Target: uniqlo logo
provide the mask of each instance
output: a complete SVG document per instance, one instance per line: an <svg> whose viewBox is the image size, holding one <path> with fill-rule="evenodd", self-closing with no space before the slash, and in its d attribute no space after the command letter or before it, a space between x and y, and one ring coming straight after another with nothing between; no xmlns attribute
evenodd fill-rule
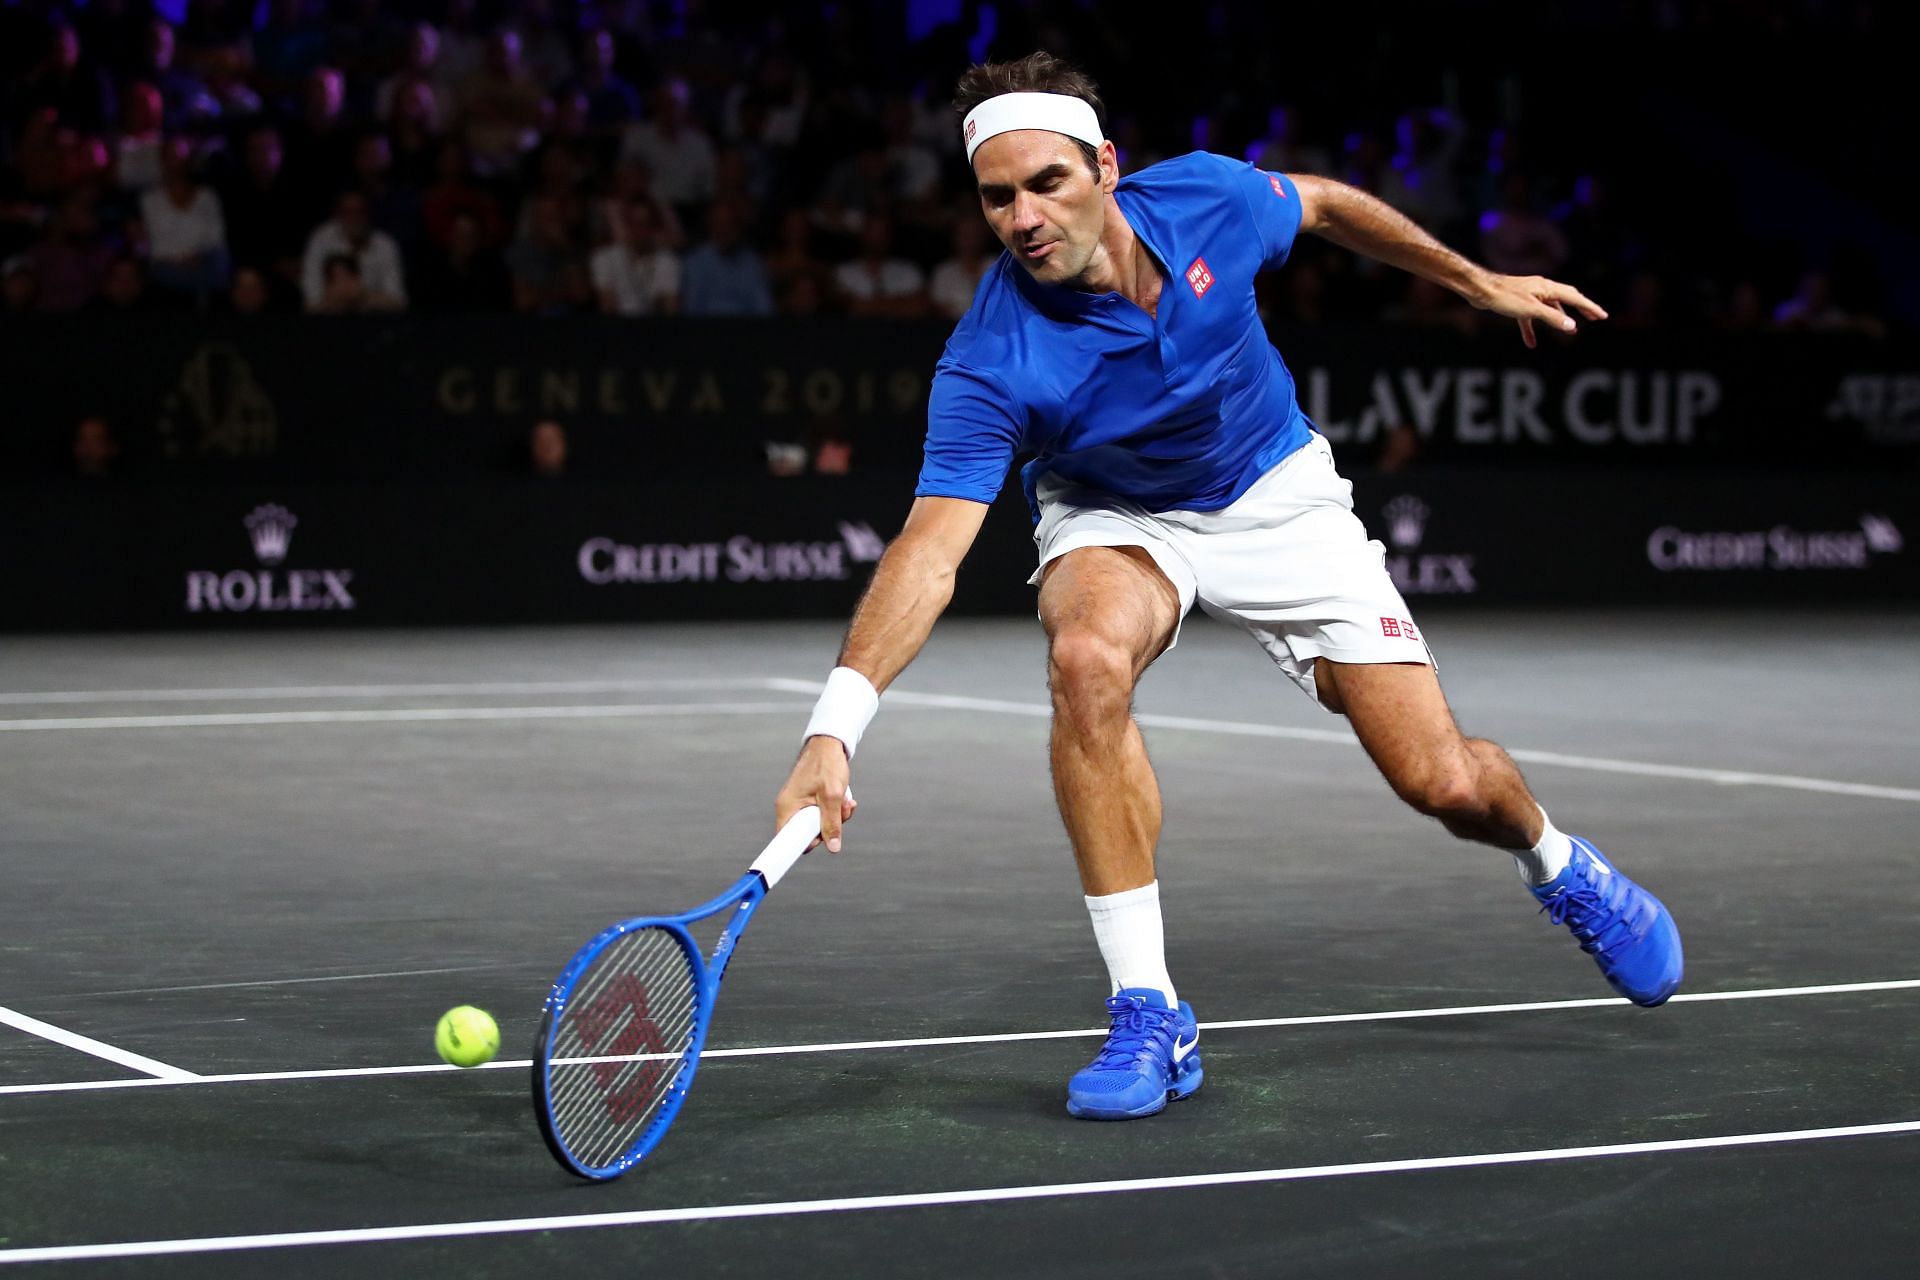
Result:
<svg viewBox="0 0 1920 1280"><path fill-rule="evenodd" d="M1398 638L1402 634L1399 620L1389 617L1381 617L1380 621L1384 636Z"/></svg>
<svg viewBox="0 0 1920 1280"><path fill-rule="evenodd" d="M1214 282L1211 272L1203 258L1197 258L1184 275L1197 297L1203 297Z"/></svg>
<svg viewBox="0 0 1920 1280"><path fill-rule="evenodd" d="M977 132L978 126L977 120L969 120L966 125L966 141L971 142Z"/></svg>
<svg viewBox="0 0 1920 1280"><path fill-rule="evenodd" d="M1271 187L1275 195L1283 199L1287 198L1286 192L1282 183L1278 175L1269 173L1267 176Z"/></svg>

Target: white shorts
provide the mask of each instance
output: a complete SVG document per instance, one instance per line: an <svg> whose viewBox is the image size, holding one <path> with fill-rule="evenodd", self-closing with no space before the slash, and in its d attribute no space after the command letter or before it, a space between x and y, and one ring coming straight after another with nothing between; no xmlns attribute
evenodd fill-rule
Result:
<svg viewBox="0 0 1920 1280"><path fill-rule="evenodd" d="M1088 546L1136 546L1145 550L1180 593L1182 619L1196 601L1210 614L1245 628L1304 692L1318 700L1312 667L1319 656L1350 663L1435 663L1385 565L1383 544L1369 538L1352 509L1351 484L1337 474L1328 442L1318 435L1263 476L1245 494L1223 510L1149 512L1125 499L1047 477L1037 486L1042 516L1034 534L1041 564L1029 582L1039 584L1051 560Z"/></svg>

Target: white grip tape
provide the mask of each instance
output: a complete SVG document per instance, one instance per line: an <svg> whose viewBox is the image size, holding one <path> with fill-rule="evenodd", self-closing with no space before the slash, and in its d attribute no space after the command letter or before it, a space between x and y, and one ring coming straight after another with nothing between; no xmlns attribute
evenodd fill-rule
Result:
<svg viewBox="0 0 1920 1280"><path fill-rule="evenodd" d="M761 873L770 891L797 862L821 832L820 811L817 806L807 806L794 814L768 844L749 869Z"/></svg>
<svg viewBox="0 0 1920 1280"><path fill-rule="evenodd" d="M832 737L842 742L849 760L854 756L859 740L878 709L879 695L869 680L860 671L840 665L831 671L804 733L803 740L822 735Z"/></svg>

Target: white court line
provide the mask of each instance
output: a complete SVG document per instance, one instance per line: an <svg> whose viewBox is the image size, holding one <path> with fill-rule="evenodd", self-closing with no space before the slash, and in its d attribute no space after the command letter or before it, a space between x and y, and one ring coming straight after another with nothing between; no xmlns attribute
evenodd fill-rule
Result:
<svg viewBox="0 0 1920 1280"><path fill-rule="evenodd" d="M152 987L82 992L65 995L60 999L78 999L137 994L157 994L324 983L345 982L406 977L439 975L523 967L515 962L491 964L363 973Z"/></svg>
<svg viewBox="0 0 1920 1280"><path fill-rule="evenodd" d="M64 1029L4 1007L0 1007L0 1023L147 1075L154 1078L153 1083L187 1083L200 1079L195 1074Z"/></svg>
<svg viewBox="0 0 1920 1280"><path fill-rule="evenodd" d="M670 704L630 704L284 711L128 716L54 717L0 720L0 732L109 729L232 727L319 724L535 720L542 719L599 719L689 715L795 713L806 709L804 703L788 702L717 702Z"/></svg>
<svg viewBox="0 0 1920 1280"><path fill-rule="evenodd" d="M497 681L483 682L220 687L194 688L0 692L0 705L25 705L226 700L262 700L280 697L308 699L374 698L404 696L625 692L685 689L766 688L765 680L748 677L722 678L646 679L611 679L560 681Z"/></svg>
<svg viewBox="0 0 1920 1280"><path fill-rule="evenodd" d="M1757 786L1920 803L1920 789L1877 785L1793 775L1692 767L1509 747L1508 754L1517 761L1595 771L1711 783L1729 786ZM1358 740L1349 732L1208 719L1141 712L1134 717L1143 726L1262 738L1312 741L1358 747ZM889 690L883 699L894 704L932 708L988 711L1037 718L1049 716L1052 710L1044 704ZM818 692L823 686L818 682L769 678L767 687L796 692Z"/></svg>
<svg viewBox="0 0 1920 1280"><path fill-rule="evenodd" d="M748 1203L446 1223L0 1250L0 1264L203 1253L531 1233L535 1232L962 1205L1225 1186L1240 1186L1436 1170L1535 1164L1919 1133L1920 1120L1884 1123L1561 1148L1184 1175L765 1203Z"/></svg>
<svg viewBox="0 0 1920 1280"><path fill-rule="evenodd" d="M708 703L469 708L435 708L44 718L0 720L0 732L106 729L232 727L331 723L366 723L602 719L707 713L743 715L792 712L794 704L771 702L716 702ZM1727 786L1754 786L1920 803L1920 790L1794 775L1683 766L1510 747L1509 754L1517 761L1601 772L1712 783ZM445 692L603 691L631 687L749 687L814 695L824 686L818 681L776 677L708 682L535 682L429 686L310 686L231 690L135 691L157 696L177 693L213 696L336 696L316 691L335 690L338 696L369 696L376 689ZM1138 712L1135 717L1143 726L1253 737L1359 746L1350 732ZM885 699L897 706L984 711L1041 719L1052 714L1047 704L890 690ZM41 699L87 700L96 695L78 693L0 695L0 702Z"/></svg>
<svg viewBox="0 0 1920 1280"><path fill-rule="evenodd" d="M1506 1013L1559 1011L1611 1007L1632 1007L1622 998L1588 999L1250 1019L1199 1023L1201 1030L1232 1030L1393 1021ZM87 1081L0 1086L0 1095L52 1093L156 1086L171 1083L214 1084L452 1073L464 1069L435 1063L388 1066L201 1075L185 1081L143 1080ZM1108 1028L1075 1029L885 1040L707 1049L701 1060L1003 1043L1105 1036ZM1698 1003L1920 989L1920 979L1679 994L1670 1003ZM469 1070L509 1070L530 1068L531 1060L497 1060ZM584 1061L633 1061L652 1055L632 1055Z"/></svg>

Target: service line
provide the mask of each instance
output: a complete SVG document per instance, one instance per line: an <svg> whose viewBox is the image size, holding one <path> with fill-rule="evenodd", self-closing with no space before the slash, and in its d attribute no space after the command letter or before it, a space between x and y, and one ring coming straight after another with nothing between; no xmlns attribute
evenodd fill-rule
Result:
<svg viewBox="0 0 1920 1280"><path fill-rule="evenodd" d="M1526 1013L1633 1007L1620 997L1585 999L1200 1022L1203 1032L1412 1020L1513 1013ZM270 1081L314 1080L453 1073L464 1069L440 1063L385 1066L197 1075L182 1080L126 1079L0 1086L0 1095L52 1093L150 1087L173 1084L205 1085ZM1072 1029L917 1038L707 1049L701 1060L1009 1043L1106 1036L1108 1028ZM1912 979L1784 988L1688 993L1673 996L1671 1004L1720 1002L1920 989L1920 979ZM497 1060L469 1070L524 1070L532 1066L529 1060ZM631 1055L594 1060L631 1061L653 1055Z"/></svg>

